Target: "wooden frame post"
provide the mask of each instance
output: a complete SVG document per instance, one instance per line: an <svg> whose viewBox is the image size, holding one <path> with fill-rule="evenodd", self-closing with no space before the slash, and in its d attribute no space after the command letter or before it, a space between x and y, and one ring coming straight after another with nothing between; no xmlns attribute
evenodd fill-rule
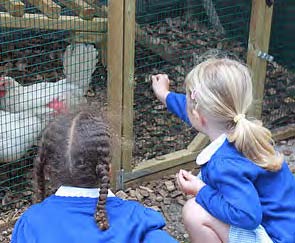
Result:
<svg viewBox="0 0 295 243"><path fill-rule="evenodd" d="M116 0L114 1L109 1L108 24L108 41L107 39L108 46L107 50L108 85L107 89L108 101L108 114L114 134L113 139L112 162L112 180L111 184L113 188L117 188L118 175L120 175L121 168L122 144L121 136L122 134L122 107L123 75L123 60L124 40L123 36L124 16L124 0Z"/></svg>
<svg viewBox="0 0 295 243"><path fill-rule="evenodd" d="M264 86L266 74L267 61L257 56L259 52L268 53L271 29L273 7L266 4L266 0L252 0L252 6L249 37L247 61L248 65L252 71L253 79L253 103L248 115L258 118L261 118L263 100L264 92Z"/></svg>
<svg viewBox="0 0 295 243"><path fill-rule="evenodd" d="M123 115L122 113L123 121L123 128L122 135L123 139L122 156L122 167L125 172L129 172L132 170L132 166L131 162L132 160L133 140L133 125L134 85L134 69L135 47L135 18L136 0L125 0L124 17L124 51L123 74Z"/></svg>
<svg viewBox="0 0 295 243"><path fill-rule="evenodd" d="M108 16L108 43L107 47L108 79L108 99L109 117L115 134L113 143L112 176L113 180L111 185L115 188L118 189L123 187L123 180L124 172L132 170L131 162L132 158L133 140L133 92L134 70L135 24L135 0L117 0L115 1L109 1Z"/></svg>

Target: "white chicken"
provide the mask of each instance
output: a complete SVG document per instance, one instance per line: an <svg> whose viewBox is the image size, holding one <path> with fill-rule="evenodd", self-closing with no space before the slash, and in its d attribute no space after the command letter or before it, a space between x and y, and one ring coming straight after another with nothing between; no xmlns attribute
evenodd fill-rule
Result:
<svg viewBox="0 0 295 243"><path fill-rule="evenodd" d="M64 102L66 107L71 107L86 101L84 95L91 80L92 73L94 72L97 60L97 53L95 48L91 45L79 44L69 45L66 49L63 62L66 78L54 83L46 82L42 82L27 86L23 86L10 77L0 77L0 104L2 109L11 112L29 112L34 115L37 116L44 114L53 112L53 109L48 106L49 103L55 100Z"/></svg>
<svg viewBox="0 0 295 243"><path fill-rule="evenodd" d="M95 69L97 58L96 50L92 45L76 44L67 47L64 56L64 71L66 78L54 83L45 82L41 83L37 83L29 86L23 86L10 77L0 77L0 106L1 104L0 117L1 121L0 128L0 163L11 161L21 158L30 147L36 142L37 138L54 114L61 112L67 109L86 101L84 95L90 82L92 74Z"/></svg>
<svg viewBox="0 0 295 243"><path fill-rule="evenodd" d="M39 118L29 113L24 112L18 113L12 113L5 111L0 111L0 141L1 145L0 150L0 162L2 163L16 160L22 157L26 152L34 143L46 124Z"/></svg>

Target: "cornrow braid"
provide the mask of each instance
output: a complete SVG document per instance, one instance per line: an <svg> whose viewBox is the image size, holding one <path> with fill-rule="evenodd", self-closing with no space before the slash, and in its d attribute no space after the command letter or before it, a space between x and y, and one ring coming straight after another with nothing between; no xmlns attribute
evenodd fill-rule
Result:
<svg viewBox="0 0 295 243"><path fill-rule="evenodd" d="M45 191L45 186L44 171L49 173L51 182L57 186L61 185L88 188L100 187L100 192L94 215L97 224L101 230L107 230L109 226L106 209L106 201L110 184L109 174L111 157L111 141L110 130L102 114L96 115L93 110L85 110L73 114L68 114L60 115L56 120L52 122L44 132L42 137L41 144L35 166L36 178L39 193L44 199Z"/></svg>
<svg viewBox="0 0 295 243"><path fill-rule="evenodd" d="M107 215L105 207L107 197L108 193L110 179L109 181L109 165L107 164L99 164L97 167L97 173L98 175L101 179L100 193L99 198L96 209L95 218L97 223L101 230L105 230L109 228L109 224L108 222Z"/></svg>
<svg viewBox="0 0 295 243"><path fill-rule="evenodd" d="M44 163L45 152L43 149L41 149L39 153L39 155L35 160L34 167L34 171L35 187L35 193L34 202L37 203L42 201L45 197L45 186ZM43 143L42 138L40 146L41 148L43 147Z"/></svg>

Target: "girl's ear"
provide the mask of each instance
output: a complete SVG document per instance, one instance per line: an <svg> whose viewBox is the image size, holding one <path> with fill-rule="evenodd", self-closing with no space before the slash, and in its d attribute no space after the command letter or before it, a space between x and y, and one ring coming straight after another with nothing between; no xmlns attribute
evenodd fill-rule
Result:
<svg viewBox="0 0 295 243"><path fill-rule="evenodd" d="M206 124L206 118L199 112L195 109L192 109L192 114L195 120L198 121L199 125L201 125L203 128Z"/></svg>

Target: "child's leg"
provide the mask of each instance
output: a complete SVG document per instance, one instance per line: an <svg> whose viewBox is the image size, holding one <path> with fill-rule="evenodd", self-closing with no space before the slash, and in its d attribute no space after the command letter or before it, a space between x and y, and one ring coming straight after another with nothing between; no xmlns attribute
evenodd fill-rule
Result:
<svg viewBox="0 0 295 243"><path fill-rule="evenodd" d="M229 229L229 225L226 224L215 218L211 215L204 209L198 204L196 202L194 198L188 200L184 206L182 211L182 215L185 227L190 237L191 243L202 243L206 242L215 243L224 243L228 242Z"/></svg>

